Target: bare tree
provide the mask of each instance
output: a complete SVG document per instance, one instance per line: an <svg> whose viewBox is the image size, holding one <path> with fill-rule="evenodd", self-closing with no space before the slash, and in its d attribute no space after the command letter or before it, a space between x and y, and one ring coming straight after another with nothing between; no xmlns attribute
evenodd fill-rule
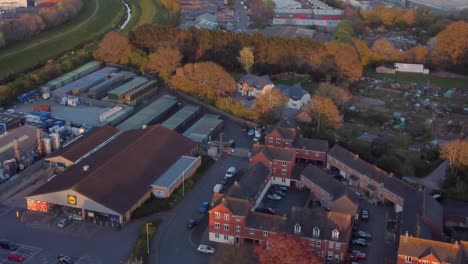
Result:
<svg viewBox="0 0 468 264"><path fill-rule="evenodd" d="M446 144L441 147L441 157L449 162L452 176L456 176L460 168L464 167L468 167L468 140L456 139Z"/></svg>

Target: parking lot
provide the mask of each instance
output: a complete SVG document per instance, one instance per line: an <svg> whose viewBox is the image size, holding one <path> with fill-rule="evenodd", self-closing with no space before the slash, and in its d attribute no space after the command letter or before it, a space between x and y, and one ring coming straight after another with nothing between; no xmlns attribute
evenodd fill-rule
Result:
<svg viewBox="0 0 468 264"><path fill-rule="evenodd" d="M293 206L301 207L305 206L309 196L311 192L307 189L300 190L295 188L288 188L290 189L286 192L286 196L281 199L280 201L270 200L267 198L268 192L265 196L259 205L259 207L267 208L271 208L275 210L277 215L285 215L283 214L289 215Z"/></svg>
<svg viewBox="0 0 468 264"><path fill-rule="evenodd" d="M36 260L37 261L32 261L35 256L40 252L42 251L42 249L37 247L26 245L21 244L17 244L19 249L15 250L17 254L25 257L25 260L21 263L40 263ZM3 264L18 263L7 259L7 257L10 252L9 250L4 249L0 249L0 264Z"/></svg>

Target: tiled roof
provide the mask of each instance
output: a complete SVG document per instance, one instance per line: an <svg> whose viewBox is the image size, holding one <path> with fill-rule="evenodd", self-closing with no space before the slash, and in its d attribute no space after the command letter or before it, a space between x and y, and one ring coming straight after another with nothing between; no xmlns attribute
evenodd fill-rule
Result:
<svg viewBox="0 0 468 264"><path fill-rule="evenodd" d="M99 127L93 129L65 147L54 153L53 157L62 157L72 162L74 162L99 145L117 133L118 131L117 129L111 126L105 126Z"/></svg>
<svg viewBox="0 0 468 264"><path fill-rule="evenodd" d="M294 141L298 133L297 129L293 128L278 127L274 129L285 139L289 140Z"/></svg>
<svg viewBox="0 0 468 264"><path fill-rule="evenodd" d="M231 197L225 197L223 198L222 199L222 203L230 210L233 215L240 216L246 216L250 210L251 206L250 202L244 199L240 199Z"/></svg>
<svg viewBox="0 0 468 264"><path fill-rule="evenodd" d="M296 149L305 149L315 151L324 152L328 152L329 148L328 141L324 140L314 139L304 138L300 137L295 144Z"/></svg>
<svg viewBox="0 0 468 264"><path fill-rule="evenodd" d="M288 219L284 217L279 215L275 215L267 214L256 212L249 212L249 213L246 219L245 225L247 228L251 228L261 230L275 232L287 232L288 224Z"/></svg>
<svg viewBox="0 0 468 264"><path fill-rule="evenodd" d="M292 161L294 158L294 154L292 150L290 149L276 147L260 145L254 145L252 149L252 157L260 153L263 153L267 158L271 160Z"/></svg>
<svg viewBox="0 0 468 264"><path fill-rule="evenodd" d="M250 74L248 74L244 76L238 81L241 85L244 82L246 82L249 86L254 87L258 90L262 90L265 86L273 84L271 80L268 75L258 76Z"/></svg>
<svg viewBox="0 0 468 264"><path fill-rule="evenodd" d="M197 144L181 135L160 125L156 125L141 129L125 131L112 141L101 149L64 172L36 190L30 196L55 192L71 189L119 213L124 213L137 203L150 189L150 185L158 178L175 162L183 155L190 155L192 150L196 148ZM85 165L89 166L87 170L82 169Z"/></svg>
<svg viewBox="0 0 468 264"><path fill-rule="evenodd" d="M288 97L294 100L298 100L302 99L303 96L307 94L307 92L303 89L299 83L297 83L293 85L289 85L279 84L278 87L283 94Z"/></svg>
<svg viewBox="0 0 468 264"><path fill-rule="evenodd" d="M246 200L252 201L256 195L260 190L261 186L263 185L270 174L270 169L260 162L249 168L245 175L240 179L240 181L233 184L226 193L226 196L237 198L248 199Z"/></svg>
<svg viewBox="0 0 468 264"><path fill-rule="evenodd" d="M447 263L456 264L460 264L462 259L462 250L460 245L442 242L431 240L422 239L405 235L401 235L399 244L398 255L405 256L409 256L415 258L422 258L426 257L431 254L442 262Z"/></svg>

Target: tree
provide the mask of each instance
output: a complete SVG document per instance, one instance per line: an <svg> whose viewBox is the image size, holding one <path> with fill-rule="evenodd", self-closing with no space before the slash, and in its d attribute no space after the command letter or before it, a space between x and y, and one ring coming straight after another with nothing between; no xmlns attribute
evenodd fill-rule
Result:
<svg viewBox="0 0 468 264"><path fill-rule="evenodd" d="M178 1L172 0L161 0L161 4L165 5L163 6L165 7L173 13L176 13L180 11L180 5Z"/></svg>
<svg viewBox="0 0 468 264"><path fill-rule="evenodd" d="M316 123L316 128L317 134L320 130L322 122L330 126L336 128L343 126L343 120L338 109L331 99L321 96L315 95L317 96L313 96L307 107L314 118L314 120Z"/></svg>
<svg viewBox="0 0 468 264"><path fill-rule="evenodd" d="M414 63L423 63L427 57L429 53L429 49L426 46L418 45L408 50L407 53L406 53L409 60Z"/></svg>
<svg viewBox="0 0 468 264"><path fill-rule="evenodd" d="M377 57L382 60L389 61L396 61L401 60L403 56L402 52L395 48L393 44L387 40L382 38L378 38L373 44L372 46L372 50Z"/></svg>
<svg viewBox="0 0 468 264"><path fill-rule="evenodd" d="M6 85L1 85L0 88L0 103L3 104L10 100L12 96L13 96L12 91L10 87Z"/></svg>
<svg viewBox="0 0 468 264"><path fill-rule="evenodd" d="M359 56L362 66L366 66L371 63L371 62L373 58L373 54L372 52L364 41L361 40L356 38L353 38L353 43L356 50Z"/></svg>
<svg viewBox="0 0 468 264"><path fill-rule="evenodd" d="M182 55L179 49L175 48L165 47L160 47L154 53L150 54L148 62L146 65L146 71L151 74L159 74L162 79L167 82L169 81L171 76L177 67L179 67L182 59Z"/></svg>
<svg viewBox="0 0 468 264"><path fill-rule="evenodd" d="M347 89L339 87L329 83L320 83L318 89L315 94L323 97L327 97L331 99L334 103L342 109L345 104L350 100L352 96L350 92Z"/></svg>
<svg viewBox="0 0 468 264"><path fill-rule="evenodd" d="M274 119L278 110L282 110L285 106L288 100L288 98L282 94L278 88L273 88L273 89L265 91L259 95L254 104L252 109L256 120L262 123L268 123Z"/></svg>
<svg viewBox="0 0 468 264"><path fill-rule="evenodd" d="M290 235L277 234L269 236L265 244L256 245L255 252L258 254L259 264L318 264L322 262L312 251L308 242L298 237L294 237Z"/></svg>
<svg viewBox="0 0 468 264"><path fill-rule="evenodd" d="M132 47L127 37L120 33L115 32L111 32L106 35L100 43L99 48L94 55L96 59L104 61L110 63L117 63L115 64L123 63L132 50Z"/></svg>
<svg viewBox="0 0 468 264"><path fill-rule="evenodd" d="M349 21L345 20L342 20L337 26L334 35L334 40L335 40L343 42L347 42L351 41L354 36L355 38L355 34L352 25Z"/></svg>
<svg viewBox="0 0 468 264"><path fill-rule="evenodd" d="M346 44L335 54L334 60L337 70L338 76L341 81L352 82L359 80L362 76L362 65L357 53L355 49L351 46Z"/></svg>
<svg viewBox="0 0 468 264"><path fill-rule="evenodd" d="M244 47L240 50L238 60L239 61L246 72L249 73L251 72L251 69L254 63L254 55L253 51L251 47Z"/></svg>
<svg viewBox="0 0 468 264"><path fill-rule="evenodd" d="M437 62L442 63L455 64L460 64L468 60L468 23L463 21L459 21L451 24L444 30L436 35L436 46L431 55L434 57Z"/></svg>
<svg viewBox="0 0 468 264"><path fill-rule="evenodd" d="M464 167L468 167L468 140L456 139L442 146L440 152L441 157L449 162L452 176L456 176L459 169Z"/></svg>
<svg viewBox="0 0 468 264"><path fill-rule="evenodd" d="M182 67L177 68L175 75L171 78L170 83L172 87L190 94L194 94L203 99L214 100L235 93L237 86L235 80L220 66L212 62L202 62L198 63L191 63L187 64Z"/></svg>

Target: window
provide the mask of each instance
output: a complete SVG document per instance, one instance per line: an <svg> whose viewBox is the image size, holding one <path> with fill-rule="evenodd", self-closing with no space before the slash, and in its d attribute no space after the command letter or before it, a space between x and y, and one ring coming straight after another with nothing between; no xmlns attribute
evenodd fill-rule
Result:
<svg viewBox="0 0 468 264"><path fill-rule="evenodd" d="M273 143L273 138L271 137L268 138L269 143Z"/></svg>
<svg viewBox="0 0 468 264"><path fill-rule="evenodd" d="M316 242L316 247L321 247L321 242L322 241L318 240Z"/></svg>
<svg viewBox="0 0 468 264"><path fill-rule="evenodd" d="M305 151L305 155L309 155L309 151Z"/></svg>
<svg viewBox="0 0 468 264"><path fill-rule="evenodd" d="M335 262L339 262L340 260L340 255L336 254L334 256L334 260Z"/></svg>
<svg viewBox="0 0 468 264"><path fill-rule="evenodd" d="M339 231L335 229L335 230L332 231L332 238L334 239L338 239L339 235Z"/></svg>
<svg viewBox="0 0 468 264"><path fill-rule="evenodd" d="M263 231L263 236L267 237L268 235L268 231Z"/></svg>
<svg viewBox="0 0 468 264"><path fill-rule="evenodd" d="M310 243L310 246L314 246L315 244L315 240L311 239L309 243Z"/></svg>
<svg viewBox="0 0 468 264"><path fill-rule="evenodd" d="M334 242L331 242L330 240L329 244L329 248L332 249L334 248Z"/></svg>
<svg viewBox="0 0 468 264"><path fill-rule="evenodd" d="M224 219L225 221L229 221L229 214L224 214Z"/></svg>
<svg viewBox="0 0 468 264"><path fill-rule="evenodd" d="M229 238L229 236L225 235L224 236L224 240L228 240Z"/></svg>
<svg viewBox="0 0 468 264"><path fill-rule="evenodd" d="M276 138L276 142L277 144L281 144L281 139L280 138Z"/></svg>
<svg viewBox="0 0 468 264"><path fill-rule="evenodd" d="M240 221L240 216L235 216L235 220L237 221Z"/></svg>
<svg viewBox="0 0 468 264"><path fill-rule="evenodd" d="M314 152L316 157L320 156L319 155L319 153L318 152Z"/></svg>
<svg viewBox="0 0 468 264"><path fill-rule="evenodd" d="M215 229L220 229L220 224L219 223L215 223L214 225Z"/></svg>
<svg viewBox="0 0 468 264"><path fill-rule="evenodd" d="M334 255L332 254L334 253L329 251L328 254L327 259L329 260L333 260Z"/></svg>
<svg viewBox="0 0 468 264"><path fill-rule="evenodd" d="M282 171L281 169L282 175L286 175L287 171L286 169L282 169Z"/></svg>
<svg viewBox="0 0 468 264"><path fill-rule="evenodd" d="M340 248L341 244L337 242L335 244L335 248L336 250L340 250Z"/></svg>
<svg viewBox="0 0 468 264"><path fill-rule="evenodd" d="M236 232L240 232L240 226L236 226Z"/></svg>
<svg viewBox="0 0 468 264"><path fill-rule="evenodd" d="M215 233L215 238L218 239L219 239L220 235L217 233Z"/></svg>
<svg viewBox="0 0 468 264"><path fill-rule="evenodd" d="M220 213L219 212L215 212L215 214L214 218L216 219L220 219Z"/></svg>
<svg viewBox="0 0 468 264"><path fill-rule="evenodd" d="M313 236L315 237L319 237L320 235L320 229L316 227L313 229Z"/></svg>
<svg viewBox="0 0 468 264"><path fill-rule="evenodd" d="M405 262L408 263L412 263L412 257L408 256L405 257Z"/></svg>
<svg viewBox="0 0 468 264"><path fill-rule="evenodd" d="M287 161L282 161L282 166L287 166Z"/></svg>
<svg viewBox="0 0 468 264"><path fill-rule="evenodd" d="M286 179L282 179L282 181L281 179L282 183L286 183Z"/></svg>
<svg viewBox="0 0 468 264"><path fill-rule="evenodd" d="M300 233L301 231L301 226L298 224L297 223L294 227L294 232L296 233Z"/></svg>
<svg viewBox="0 0 468 264"><path fill-rule="evenodd" d="M227 231L229 231L229 225L225 224L224 226L224 230Z"/></svg>
<svg viewBox="0 0 468 264"><path fill-rule="evenodd" d="M316 252L317 256L321 257L319 256L321 256L320 252Z"/></svg>

